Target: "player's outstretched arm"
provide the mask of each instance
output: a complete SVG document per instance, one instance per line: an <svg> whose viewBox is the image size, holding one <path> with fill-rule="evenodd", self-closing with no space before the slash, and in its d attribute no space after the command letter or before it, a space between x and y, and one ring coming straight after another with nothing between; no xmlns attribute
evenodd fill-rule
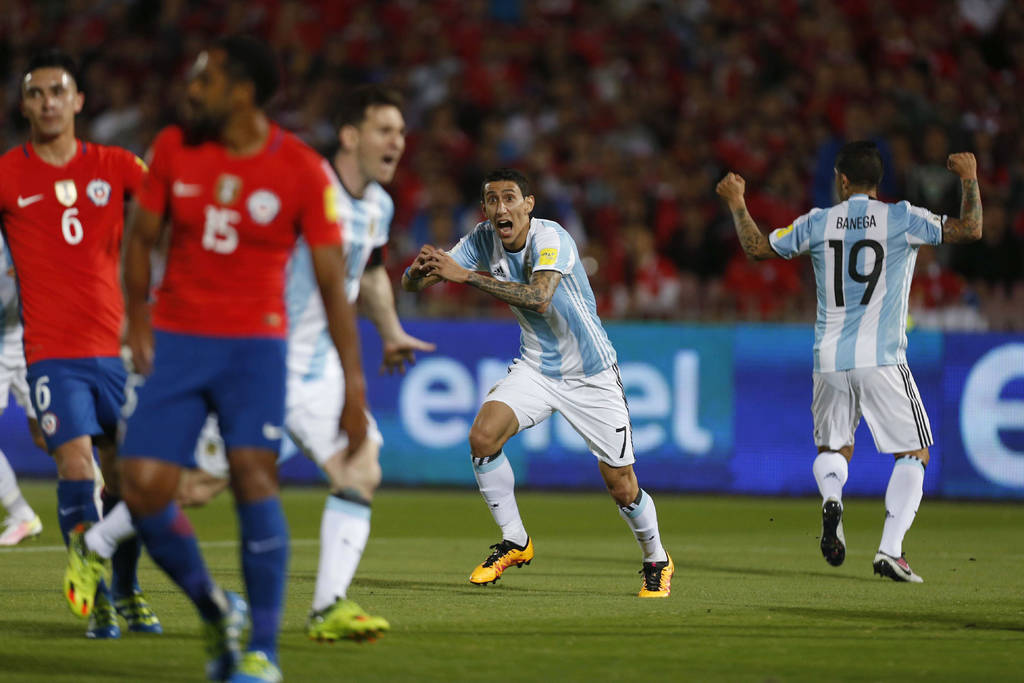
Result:
<svg viewBox="0 0 1024 683"><path fill-rule="evenodd" d="M962 243L976 241L982 237L983 215L978 181L976 159L972 153L954 153L947 158L947 167L961 178L962 194L960 218L948 218L943 226L943 243Z"/></svg>
<svg viewBox="0 0 1024 683"><path fill-rule="evenodd" d="M344 405L339 426L348 435L349 443L348 453L355 453L365 438L367 427L365 389L365 379L361 363L360 346L354 307L349 301L345 292L345 256L341 245L322 245L311 249L312 263L327 318L328 330L342 363L345 382Z"/></svg>
<svg viewBox="0 0 1024 683"><path fill-rule="evenodd" d="M436 250L427 260L426 273L451 282L468 284L487 293L504 302L514 306L542 313L546 310L561 278L561 272L547 270L534 272L529 283L511 282L501 281L465 268L458 264L447 252Z"/></svg>
<svg viewBox="0 0 1024 683"><path fill-rule="evenodd" d="M366 268L361 279L359 301L366 316L373 322L381 337L383 345L383 354L381 371L404 373L406 362L410 365L415 364L415 351L429 352L435 350L435 344L423 341L410 335L403 329L396 310L391 282L384 265L376 265Z"/></svg>
<svg viewBox="0 0 1024 683"><path fill-rule="evenodd" d="M466 283L479 289L511 305L542 313L546 311L561 279L561 273L551 270L545 270L532 273L530 284L500 281L479 273L470 271Z"/></svg>
<svg viewBox="0 0 1024 683"><path fill-rule="evenodd" d="M716 185L716 191L725 201L731 213L738 238L743 249L750 259L763 260L779 256L771 247L768 239L760 230L750 215L745 204L745 180L737 174L730 172Z"/></svg>
<svg viewBox="0 0 1024 683"><path fill-rule="evenodd" d="M443 280L435 275L428 275L426 269L427 261L437 249L432 245L427 244L423 246L413 263L404 271L401 282L402 287L405 291L418 292Z"/></svg>
<svg viewBox="0 0 1024 683"><path fill-rule="evenodd" d="M151 268L150 255L160 238L163 219L160 215L145 209L136 202L131 209L124 252L124 279L127 327L125 340L132 353L132 361L136 372L147 375L152 367L154 345L148 298L151 284Z"/></svg>

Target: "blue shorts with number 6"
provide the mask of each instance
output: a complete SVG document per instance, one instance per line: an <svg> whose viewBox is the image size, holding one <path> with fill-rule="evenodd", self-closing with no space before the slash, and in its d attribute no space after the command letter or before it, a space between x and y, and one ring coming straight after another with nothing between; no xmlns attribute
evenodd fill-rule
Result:
<svg viewBox="0 0 1024 683"><path fill-rule="evenodd" d="M194 451L199 433L209 413L216 413L226 448L253 447L278 452L283 431L285 405L286 349L285 339L214 337L167 332L156 330L153 371L148 377L133 375L129 382L124 412L126 420L120 451L123 457L155 458L184 467L195 467Z"/></svg>
<svg viewBox="0 0 1024 683"><path fill-rule="evenodd" d="M27 375L32 403L49 452L53 453L61 445L80 436L115 436L124 398L126 372L121 357L97 357L76 359L49 359L36 362L28 366Z"/></svg>

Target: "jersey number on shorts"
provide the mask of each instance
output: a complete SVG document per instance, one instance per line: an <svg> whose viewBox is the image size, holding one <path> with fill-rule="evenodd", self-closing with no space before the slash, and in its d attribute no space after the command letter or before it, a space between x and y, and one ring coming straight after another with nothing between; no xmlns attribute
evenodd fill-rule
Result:
<svg viewBox="0 0 1024 683"><path fill-rule="evenodd" d="M867 284L859 304L865 305L869 303L882 271L884 249L878 241L870 239L862 239L853 244L850 251L850 258L848 266L848 274L853 281ZM845 307L843 288L843 270L844 240L828 240L828 246L834 251L834 281L835 303L836 307ZM874 254L874 263L870 272L862 274L857 269L857 259L860 252L865 249L871 249Z"/></svg>
<svg viewBox="0 0 1024 683"><path fill-rule="evenodd" d="M620 459L624 457L626 443L628 438L628 425L625 425L617 429L614 431L623 433L623 440L621 449L619 457Z"/></svg>
<svg viewBox="0 0 1024 683"><path fill-rule="evenodd" d="M62 215L61 222L61 228L62 234L66 242L70 245L76 245L81 242L84 236L84 230L82 224L78 218L79 209L75 207L71 207L66 209Z"/></svg>
<svg viewBox="0 0 1024 683"><path fill-rule="evenodd" d="M240 222L242 217L240 213L231 209L206 205L205 210L205 221L202 242L203 248L221 254L229 254L235 251L238 245L239 237L235 226Z"/></svg>
<svg viewBox="0 0 1024 683"><path fill-rule="evenodd" d="M49 377L44 375L39 378L35 384L35 393L36 409L40 412L44 412L49 408L51 401L51 393L48 385Z"/></svg>

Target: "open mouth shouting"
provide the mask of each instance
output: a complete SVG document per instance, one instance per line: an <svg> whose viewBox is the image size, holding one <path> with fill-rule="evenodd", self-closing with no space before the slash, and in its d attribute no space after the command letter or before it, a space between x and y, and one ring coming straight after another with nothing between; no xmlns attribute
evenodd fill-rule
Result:
<svg viewBox="0 0 1024 683"><path fill-rule="evenodd" d="M496 221L495 225L499 234L502 239L507 239L512 236L514 227L512 219L501 219Z"/></svg>

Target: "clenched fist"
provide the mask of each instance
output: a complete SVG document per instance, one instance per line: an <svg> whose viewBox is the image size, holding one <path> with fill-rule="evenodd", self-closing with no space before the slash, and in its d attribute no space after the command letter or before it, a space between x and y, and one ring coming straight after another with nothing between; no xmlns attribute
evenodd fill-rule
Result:
<svg viewBox="0 0 1024 683"><path fill-rule="evenodd" d="M969 152L958 153L950 154L947 160L947 167L962 179L977 179L977 164L975 156Z"/></svg>

